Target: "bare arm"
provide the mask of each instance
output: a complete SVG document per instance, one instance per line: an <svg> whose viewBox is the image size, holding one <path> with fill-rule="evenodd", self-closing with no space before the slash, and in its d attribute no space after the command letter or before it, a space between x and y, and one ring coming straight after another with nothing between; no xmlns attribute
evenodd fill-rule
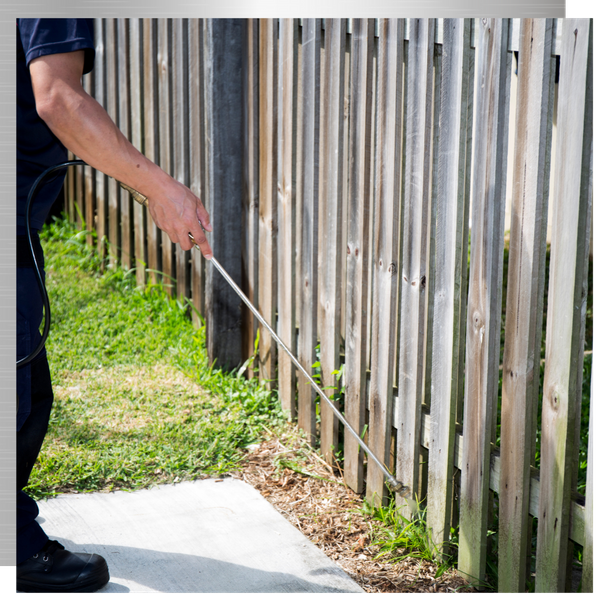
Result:
<svg viewBox="0 0 600 600"><path fill-rule="evenodd" d="M167 233L172 241L179 244L183 250L189 250L193 245L188 236L188 232L192 234L207 259L212 258L212 251L203 230L212 231L209 216L201 201L186 187L175 180L137 150L124 136L101 105L84 91L81 82L84 60L84 50L38 57L30 62L30 71L37 112L53 132L68 149L91 166L139 191L148 198L148 207L155 224Z"/></svg>

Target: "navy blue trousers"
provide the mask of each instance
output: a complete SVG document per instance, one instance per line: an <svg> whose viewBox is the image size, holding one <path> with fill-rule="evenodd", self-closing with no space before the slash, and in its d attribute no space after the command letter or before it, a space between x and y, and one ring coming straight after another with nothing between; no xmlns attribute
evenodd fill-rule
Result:
<svg viewBox="0 0 600 600"><path fill-rule="evenodd" d="M17 392L18 396L17 429L17 564L29 558L43 547L48 538L36 520L39 511L36 502L23 491L27 484L34 464L38 456L47 430L53 399L52 387L49 368L45 349L28 365L17 369ZM17 235L17 359L23 358L36 348L41 338L39 330L43 314L43 303L25 236ZM37 231L34 235L34 248L38 263L43 271L43 255Z"/></svg>

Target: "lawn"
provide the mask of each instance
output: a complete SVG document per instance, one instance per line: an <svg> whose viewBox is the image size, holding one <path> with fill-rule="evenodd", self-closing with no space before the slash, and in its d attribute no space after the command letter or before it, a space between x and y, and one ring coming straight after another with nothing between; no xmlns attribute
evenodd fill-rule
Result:
<svg viewBox="0 0 600 600"><path fill-rule="evenodd" d="M267 391L255 380L249 380L241 373L227 373L210 367L205 348L203 327L195 328L190 319L191 304L172 299L161 286L137 288L133 273L119 269L103 269L95 251L85 243L86 235L61 218L43 231L42 241L46 255L47 287L51 302L52 324L47 346L55 396L54 406L44 447L30 480L27 491L37 499L68 491L86 492L144 488L153 484L175 482L228 472L238 464L246 447L264 438L266 422L272 428L285 421L275 393Z"/></svg>

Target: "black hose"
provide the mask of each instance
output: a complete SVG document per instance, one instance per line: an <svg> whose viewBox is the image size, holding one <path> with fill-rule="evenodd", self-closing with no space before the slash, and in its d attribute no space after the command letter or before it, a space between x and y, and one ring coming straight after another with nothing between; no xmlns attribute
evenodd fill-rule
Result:
<svg viewBox="0 0 600 600"><path fill-rule="evenodd" d="M18 369L28 364L43 350L49 332L51 319L50 306L48 295L44 283L39 265L36 258L31 235L30 218L31 208L32 202L35 197L40 186L48 176L56 171L70 166L81 165L87 165L84 161L78 159L61 163L48 168L38 177L32 186L28 195L26 207L26 227L28 244L35 270L39 288L42 296L44 309L44 327L41 340L36 348L27 356L17 361L16 365Z"/></svg>

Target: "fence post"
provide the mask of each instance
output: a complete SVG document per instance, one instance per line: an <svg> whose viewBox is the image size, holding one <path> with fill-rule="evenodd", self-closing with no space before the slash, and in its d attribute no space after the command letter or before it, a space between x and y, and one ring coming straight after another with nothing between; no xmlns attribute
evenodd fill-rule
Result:
<svg viewBox="0 0 600 600"><path fill-rule="evenodd" d="M205 115L207 178L207 194L206 203L214 231L208 236L215 256L239 286L241 282L241 220L243 193L243 180L244 140L243 118L244 112L243 57L246 41L246 25L243 19L207 19L204 24L205 62ZM206 293L207 349L210 361L217 360L217 366L233 367L241 362L242 355L241 316L241 301L227 283L208 262L206 282Z"/></svg>

